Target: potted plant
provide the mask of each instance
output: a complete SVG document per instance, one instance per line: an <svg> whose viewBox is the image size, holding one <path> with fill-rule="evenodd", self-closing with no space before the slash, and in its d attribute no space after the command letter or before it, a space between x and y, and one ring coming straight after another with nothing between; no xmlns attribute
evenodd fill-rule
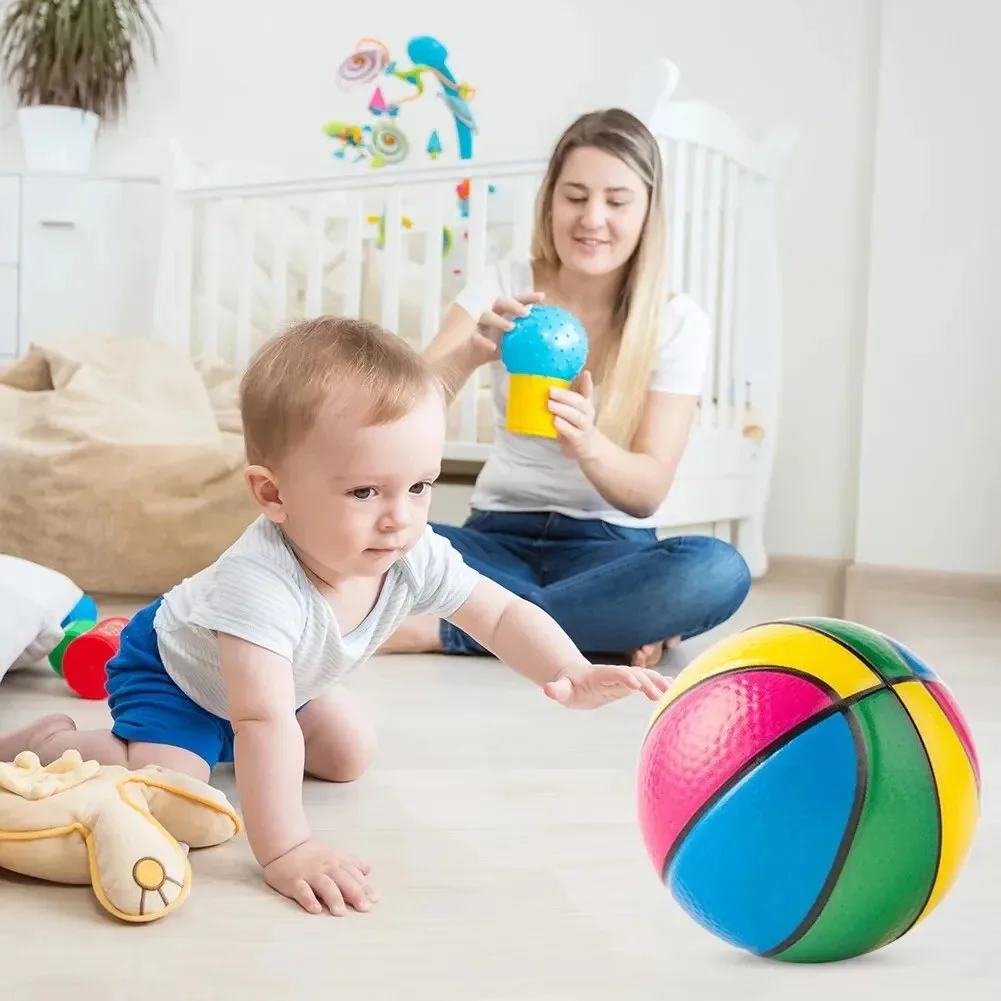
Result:
<svg viewBox="0 0 1001 1001"><path fill-rule="evenodd" d="M149 0L8 0L0 24L0 71L16 91L19 124L28 168L35 171L86 172L100 122L115 120L126 106L128 84L135 71L137 48L145 42L154 61L156 57L154 30L160 23Z"/></svg>

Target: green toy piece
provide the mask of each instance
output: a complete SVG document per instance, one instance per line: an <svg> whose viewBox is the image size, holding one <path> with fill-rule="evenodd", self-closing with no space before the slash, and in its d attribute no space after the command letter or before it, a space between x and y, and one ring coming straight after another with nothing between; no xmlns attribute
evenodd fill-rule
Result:
<svg viewBox="0 0 1001 1001"><path fill-rule="evenodd" d="M60 642L49 654L49 662L55 673L62 677L63 673L62 663L64 654L67 647L75 638L98 625L96 621L86 620L75 620L66 625L63 638Z"/></svg>

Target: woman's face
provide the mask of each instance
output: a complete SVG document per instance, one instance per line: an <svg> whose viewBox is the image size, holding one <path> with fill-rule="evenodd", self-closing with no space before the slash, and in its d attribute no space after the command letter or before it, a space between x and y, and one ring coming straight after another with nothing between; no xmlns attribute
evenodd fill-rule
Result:
<svg viewBox="0 0 1001 1001"><path fill-rule="evenodd" d="M554 244L562 265L572 270L595 275L607 274L626 264L636 248L643 230L649 201L646 186L640 176L622 160L610 153L591 147L579 147L569 154L555 185L551 212Z"/></svg>

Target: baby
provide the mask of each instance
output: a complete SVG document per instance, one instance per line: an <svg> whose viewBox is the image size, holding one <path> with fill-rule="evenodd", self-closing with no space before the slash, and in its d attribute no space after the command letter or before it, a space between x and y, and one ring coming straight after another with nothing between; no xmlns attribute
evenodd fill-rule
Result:
<svg viewBox="0 0 1001 1001"><path fill-rule="evenodd" d="M246 483L262 513L215 563L179 584L131 618L106 674L112 730L79 732L70 718L56 714L0 739L0 761L32 749L45 765L71 747L102 763L138 768L152 763L208 780L217 762L233 762L248 841L268 884L312 913L368 910L375 898L366 864L336 851L312 836L302 802L303 774L338 783L359 777L373 758L374 734L342 683L411 614L431 613L454 622L550 698L569 707L592 708L637 691L656 701L668 684L658 673L635 667L592 666L548 614L473 571L427 523L431 489L439 474L446 430L444 396L429 366L403 340L365 321L324 317L295 325L259 348L243 376L240 401L247 458Z"/></svg>

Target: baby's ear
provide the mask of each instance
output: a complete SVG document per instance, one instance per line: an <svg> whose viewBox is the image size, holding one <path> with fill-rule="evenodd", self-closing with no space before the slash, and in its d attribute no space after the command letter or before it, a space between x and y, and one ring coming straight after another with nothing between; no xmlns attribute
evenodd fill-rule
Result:
<svg viewBox="0 0 1001 1001"><path fill-rule="evenodd" d="M249 465L245 472L245 479L252 496L265 515L276 524L282 523L286 517L279 487L273 473L265 467L260 465Z"/></svg>

